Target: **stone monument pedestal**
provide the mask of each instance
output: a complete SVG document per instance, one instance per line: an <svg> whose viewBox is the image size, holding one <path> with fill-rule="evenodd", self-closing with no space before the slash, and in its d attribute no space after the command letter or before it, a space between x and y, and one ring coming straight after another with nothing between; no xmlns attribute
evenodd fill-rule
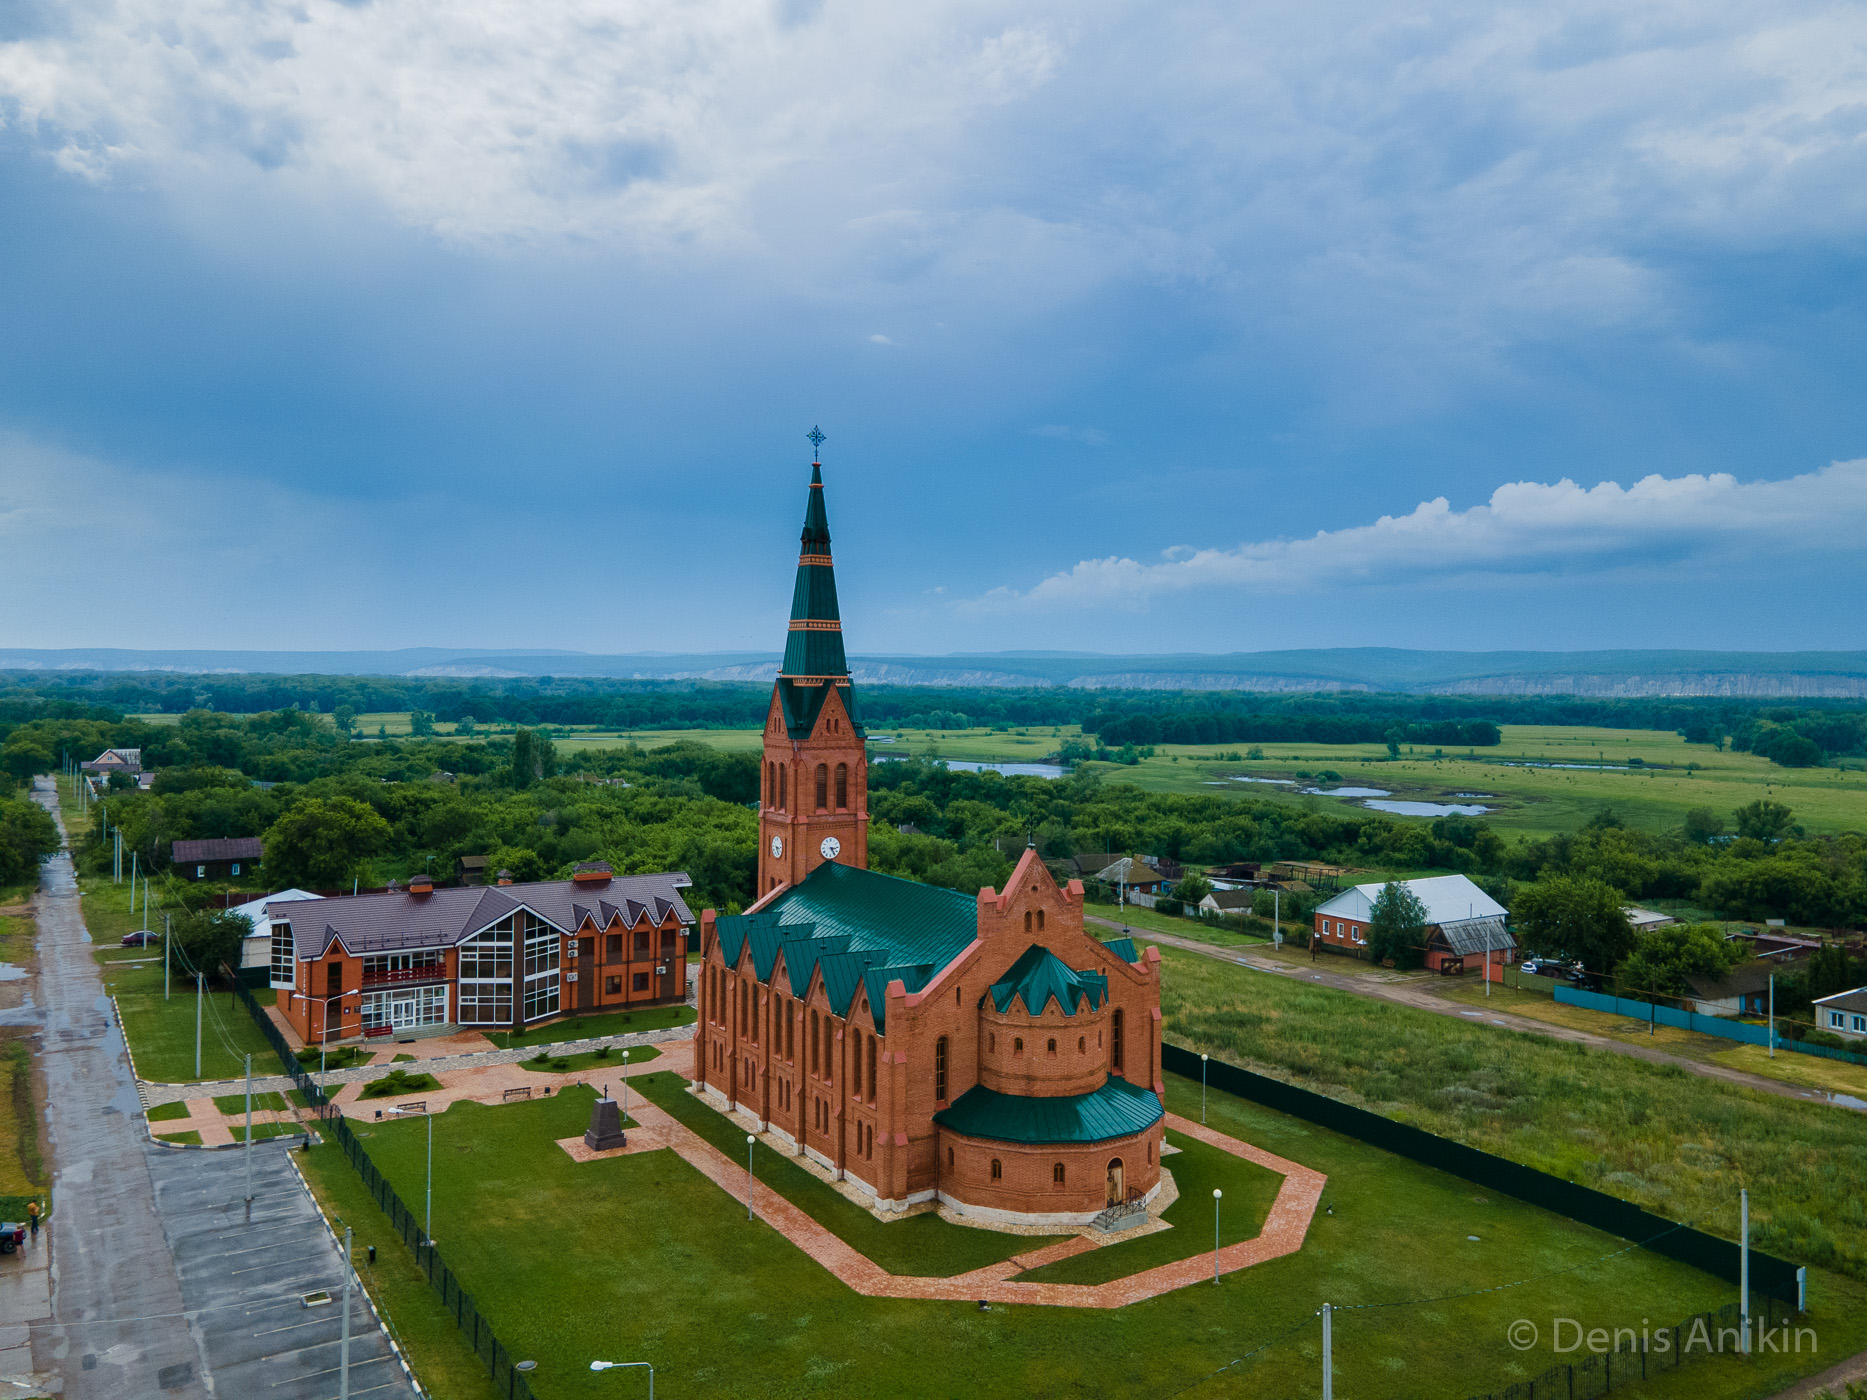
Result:
<svg viewBox="0 0 1867 1400"><path fill-rule="evenodd" d="M593 1151L612 1150L626 1145L626 1138L622 1126L622 1117L617 1102L606 1096L595 1101L589 1125L584 1135L584 1143Z"/></svg>

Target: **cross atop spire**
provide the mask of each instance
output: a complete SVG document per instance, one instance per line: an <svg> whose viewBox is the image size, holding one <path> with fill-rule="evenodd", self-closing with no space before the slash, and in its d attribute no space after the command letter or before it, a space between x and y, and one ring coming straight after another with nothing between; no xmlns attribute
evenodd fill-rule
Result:
<svg viewBox="0 0 1867 1400"><path fill-rule="evenodd" d="M821 432L820 427L814 426L812 430L806 436L813 444L813 459L820 457L820 445L822 441L826 440L827 436Z"/></svg>

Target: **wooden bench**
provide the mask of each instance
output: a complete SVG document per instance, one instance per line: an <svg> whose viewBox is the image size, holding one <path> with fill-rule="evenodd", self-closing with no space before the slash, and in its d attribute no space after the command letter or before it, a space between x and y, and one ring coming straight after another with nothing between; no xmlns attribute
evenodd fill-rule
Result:
<svg viewBox="0 0 1867 1400"><path fill-rule="evenodd" d="M417 1113L424 1114L428 1111L424 1100L396 1105L395 1111L399 1113Z"/></svg>
<svg viewBox="0 0 1867 1400"><path fill-rule="evenodd" d="M502 1101L509 1102L520 1099L529 1099L532 1095L532 1086L521 1086L504 1090Z"/></svg>

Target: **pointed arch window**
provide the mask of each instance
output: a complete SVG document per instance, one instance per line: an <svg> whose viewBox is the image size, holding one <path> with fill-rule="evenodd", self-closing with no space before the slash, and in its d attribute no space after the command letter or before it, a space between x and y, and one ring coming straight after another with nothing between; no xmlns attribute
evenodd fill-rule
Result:
<svg viewBox="0 0 1867 1400"><path fill-rule="evenodd" d="M788 810L788 795L787 791L788 779L788 765L778 765L777 804L778 810Z"/></svg>
<svg viewBox="0 0 1867 1400"><path fill-rule="evenodd" d="M835 768L835 806L837 810L847 810L849 803L848 765L840 762Z"/></svg>
<svg viewBox="0 0 1867 1400"><path fill-rule="evenodd" d="M945 1101L948 1096L948 1037L942 1036L936 1040L934 1067L936 1101Z"/></svg>
<svg viewBox="0 0 1867 1400"><path fill-rule="evenodd" d="M829 774L828 765L821 763L817 765L815 779L815 808L818 812L827 810L828 804Z"/></svg>
<svg viewBox="0 0 1867 1400"><path fill-rule="evenodd" d="M1124 1011L1118 1008L1113 1013L1111 1020L1111 1067L1117 1072L1122 1072L1124 1065Z"/></svg>

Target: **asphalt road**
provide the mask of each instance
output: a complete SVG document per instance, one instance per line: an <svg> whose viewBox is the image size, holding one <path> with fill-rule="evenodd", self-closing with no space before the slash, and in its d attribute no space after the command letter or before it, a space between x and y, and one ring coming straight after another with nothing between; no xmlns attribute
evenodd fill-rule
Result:
<svg viewBox="0 0 1867 1400"><path fill-rule="evenodd" d="M37 909L49 1153L54 1169L54 1210L45 1232L52 1281L48 1319L25 1319L39 1385L82 1400L148 1400L152 1397L277 1396L281 1400L326 1400L337 1395L337 1306L303 1310L300 1292L338 1285L342 1274L325 1226L279 1145L256 1146L255 1204L248 1220L241 1153L176 1150L149 1143L123 1040L113 1021L81 913L69 855L61 851L44 865ZM370 1312L361 1305L353 1319L352 1360L361 1366L352 1395L413 1395ZM40 778L33 797L58 817L52 780Z"/></svg>
<svg viewBox="0 0 1867 1400"><path fill-rule="evenodd" d="M1417 978L1395 977L1391 979L1365 974L1332 971L1329 959L1294 967L1248 953L1242 946L1224 947L1086 914L1086 922L1226 962L1293 979L1313 982L1354 994L1392 1001L1436 1014L1492 1024L1502 1028L1585 1045L1652 1062L1675 1065L1687 1072L1783 1097L1854 1109L1853 1103L1780 1081L1613 1038L1514 1014L1447 1001L1421 986Z"/></svg>

